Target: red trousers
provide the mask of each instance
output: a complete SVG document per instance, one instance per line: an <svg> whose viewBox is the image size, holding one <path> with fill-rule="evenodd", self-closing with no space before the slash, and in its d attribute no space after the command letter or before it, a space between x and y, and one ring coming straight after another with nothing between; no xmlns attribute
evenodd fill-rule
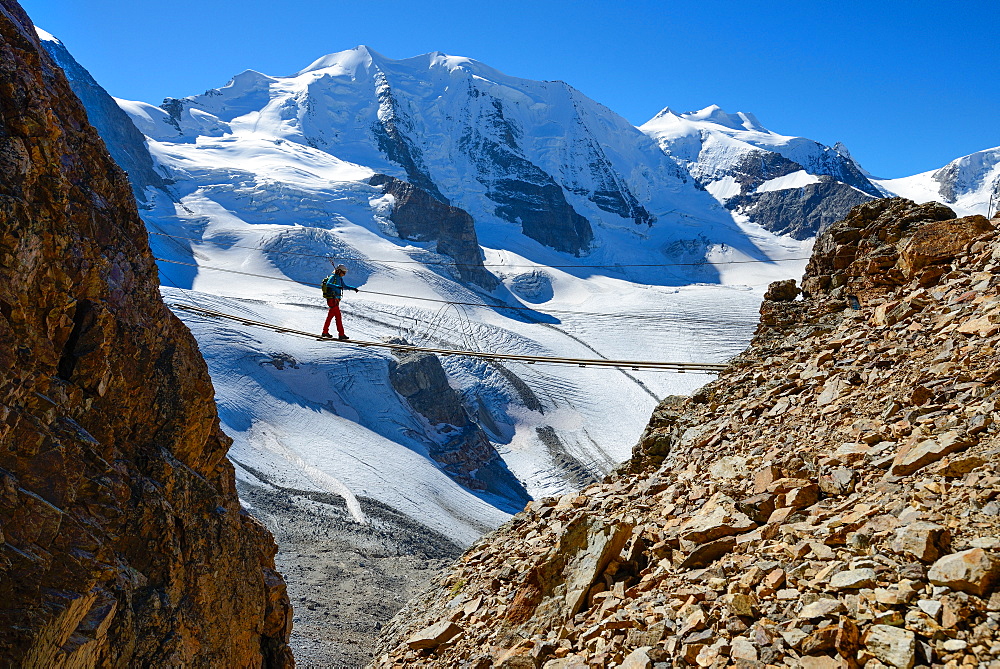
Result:
<svg viewBox="0 0 1000 669"><path fill-rule="evenodd" d="M328 298L327 301L329 308L328 314L323 329L323 334L328 334L331 320L335 318L339 336L346 336L343 325L342 316L339 307L339 299L333 298Z"/></svg>

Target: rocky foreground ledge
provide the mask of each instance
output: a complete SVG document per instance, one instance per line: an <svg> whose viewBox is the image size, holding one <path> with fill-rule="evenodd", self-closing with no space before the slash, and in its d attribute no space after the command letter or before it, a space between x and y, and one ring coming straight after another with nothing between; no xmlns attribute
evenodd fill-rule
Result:
<svg viewBox="0 0 1000 669"><path fill-rule="evenodd" d="M209 373L191 334L160 299L156 268L126 175L115 165L63 74L40 45L31 22L14 0L0 0L0 667L285 667L294 665L288 641L292 614L283 579L274 569L275 543L266 529L241 509L227 452L231 441L220 430Z"/></svg>
<svg viewBox="0 0 1000 669"><path fill-rule="evenodd" d="M613 476L574 495L537 501L496 532L482 539L397 616L387 630L376 666L533 667L829 667L1000 666L1000 477L998 470L997 402L1000 397L1000 236L982 216L957 219L947 207L895 198L860 205L820 237L803 282L804 300L792 281L773 285L761 309L761 322L751 346L717 379L689 398L667 397L656 410L632 458Z"/></svg>

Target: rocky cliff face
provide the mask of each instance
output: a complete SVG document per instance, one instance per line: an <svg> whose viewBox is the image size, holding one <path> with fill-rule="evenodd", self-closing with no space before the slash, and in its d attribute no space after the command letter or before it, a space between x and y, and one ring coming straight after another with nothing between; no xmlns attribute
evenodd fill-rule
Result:
<svg viewBox="0 0 1000 669"><path fill-rule="evenodd" d="M419 146L409 137L413 132L413 125L407 117L399 112L399 105L384 74L380 72L375 75L375 93L378 100L379 113L371 125L371 131L379 148L389 159L404 169L408 180L443 204L450 204L449 200L440 192L430 176Z"/></svg>
<svg viewBox="0 0 1000 669"><path fill-rule="evenodd" d="M799 157L800 163L774 152L756 149L747 152L730 166L712 157L704 158L706 165L692 168L703 186L712 191L712 182L728 176L739 186L737 194L720 198L725 207L745 216L774 233L787 235L800 240L815 236L848 214L853 207L880 197L881 193L860 171L852 160L828 148L817 145L816 150ZM813 182L799 185L792 182L786 187L770 187L778 180L796 175L811 175Z"/></svg>
<svg viewBox="0 0 1000 669"><path fill-rule="evenodd" d="M887 192L919 201L936 200L964 214L992 214L996 212L1000 195L1000 147L994 147L957 158L939 169L900 178L876 180L877 184Z"/></svg>
<svg viewBox="0 0 1000 669"><path fill-rule="evenodd" d="M13 0L0 0L0 339L0 626L0 664L15 666L289 666L290 607L281 577L274 571L275 544L267 531L240 509L231 466L225 456L230 441L219 429L210 380L192 336L160 301L156 270L125 174L113 162L65 78L40 45L29 19Z"/></svg>
<svg viewBox="0 0 1000 669"><path fill-rule="evenodd" d="M588 250L593 240L593 232L590 222L576 211L566 198L566 194L552 176L529 159L518 141L525 131L506 117L502 101L493 98L489 103L481 104L478 115L467 109L469 118L457 145L475 169L475 177L486 189L485 196L495 204L495 214L503 220L520 225L523 234L551 248L578 256ZM593 202L603 209L614 209L613 198L600 188L595 190ZM487 97L470 85L470 99ZM594 163L591 174L600 174L601 163ZM588 191L584 188L579 191L585 195Z"/></svg>
<svg viewBox="0 0 1000 669"><path fill-rule="evenodd" d="M377 174L369 180L370 185L382 187L385 194L393 196L394 202L390 218L401 238L416 241L436 241L437 251L454 259L456 263L455 269L462 279L492 291L500 282L485 269L472 217L463 210L443 203L421 188L387 175Z"/></svg>
<svg viewBox="0 0 1000 669"><path fill-rule="evenodd" d="M688 398L668 397L656 410L632 458L613 476L576 494L534 502L511 522L476 545L394 620L383 641L382 666L547 667L838 667L991 666L1000 659L1000 438L998 429L1000 318L1000 220L956 219L946 207L895 198L861 205L820 237L805 278L806 299L789 282L773 286L761 308L761 322L751 346L715 381Z"/></svg>
<svg viewBox="0 0 1000 669"><path fill-rule="evenodd" d="M989 194L997 195L997 185L1000 180L1000 172L996 167L1000 162L1000 146L968 155L955 160L931 174L931 179L939 185L939 194L947 203L956 203L966 196L978 193L981 199L986 200Z"/></svg>
<svg viewBox="0 0 1000 669"><path fill-rule="evenodd" d="M726 207L749 217L751 221L759 222L767 229L777 234L789 235L795 239L803 240L814 236L840 219L855 206L873 200L872 196L827 176L823 176L815 183L797 188L751 193L734 197L726 202Z"/></svg>
<svg viewBox="0 0 1000 669"><path fill-rule="evenodd" d="M431 431L437 433L438 441L430 447L429 454L453 478L466 488L491 492L511 501L515 509L523 508L530 498L523 486L507 468L481 427L472 420L462 403L460 394L450 386L446 373L437 357L431 353L393 349L396 360L390 365L389 378L392 387L431 425ZM406 344L404 340L398 339L391 343Z"/></svg>

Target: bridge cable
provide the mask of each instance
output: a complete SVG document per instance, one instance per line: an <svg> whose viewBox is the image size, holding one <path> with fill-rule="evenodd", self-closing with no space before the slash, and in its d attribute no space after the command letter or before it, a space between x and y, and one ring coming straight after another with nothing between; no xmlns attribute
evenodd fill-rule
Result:
<svg viewBox="0 0 1000 669"><path fill-rule="evenodd" d="M487 360L504 360L513 362L571 365L582 367L606 367L656 370L660 371L718 373L726 368L727 364L596 359L586 359L550 356L539 356L442 349L384 342L353 340L343 341L318 337L314 333L293 329L218 311L181 303L172 303L172 307L209 317L227 319L249 326L262 328L285 334L305 337L320 341L363 347L373 347L407 351L415 351L476 358Z"/></svg>
<svg viewBox="0 0 1000 669"><path fill-rule="evenodd" d="M277 254L317 258L332 261L346 261L365 262L375 264L417 264L431 266L483 267L509 268L610 269L638 267L644 268L657 267L705 266L710 267L718 265L747 264L759 263L764 264L809 260L810 258L755 259L711 262L705 261L686 263L660 263L638 264L619 263L606 265L548 265L540 263L530 264L484 263L479 264L438 261L428 262L417 260L375 260L363 258L306 253L302 252L269 250L258 247L234 244L226 248L239 248ZM205 242L203 238L190 237L150 231L149 234L176 239Z"/></svg>

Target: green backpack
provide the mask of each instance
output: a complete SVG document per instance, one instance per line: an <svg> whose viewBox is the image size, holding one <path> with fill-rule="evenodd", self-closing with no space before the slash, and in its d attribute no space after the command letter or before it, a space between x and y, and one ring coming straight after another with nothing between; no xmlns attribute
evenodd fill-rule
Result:
<svg viewBox="0 0 1000 669"><path fill-rule="evenodd" d="M331 274L324 279L321 284L323 297L327 299L339 297L337 288L340 288L334 282L335 275Z"/></svg>

